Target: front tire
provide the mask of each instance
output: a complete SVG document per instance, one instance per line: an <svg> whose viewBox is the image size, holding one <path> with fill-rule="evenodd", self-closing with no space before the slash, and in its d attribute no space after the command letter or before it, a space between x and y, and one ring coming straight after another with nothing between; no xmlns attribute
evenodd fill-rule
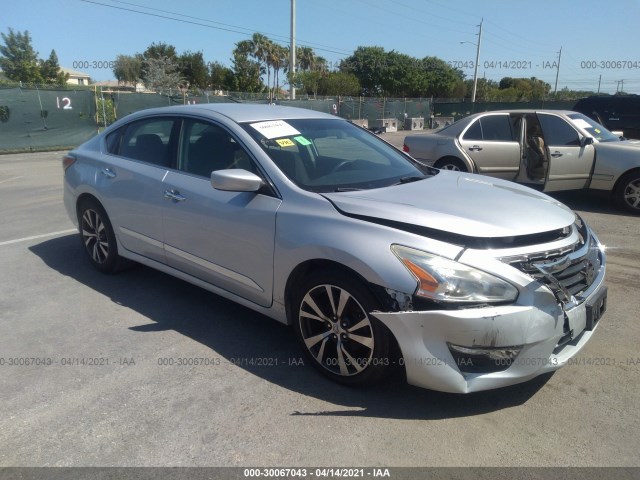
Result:
<svg viewBox="0 0 640 480"><path fill-rule="evenodd" d="M640 214L640 170L635 170L624 175L620 180L614 194L615 200L619 207L635 214Z"/></svg>
<svg viewBox="0 0 640 480"><path fill-rule="evenodd" d="M108 273L114 273L119 269L120 263L120 257L118 253L116 238L110 221L104 209L97 201L90 199L86 199L79 204L78 211L78 216L80 235L84 249L92 265L101 272Z"/></svg>
<svg viewBox="0 0 640 480"><path fill-rule="evenodd" d="M293 321L296 336L308 361L323 374L336 382L352 385L365 385L377 383L388 374L390 365L389 344L389 333L381 323L369 314L378 308L378 303L366 287L352 277L327 271L319 271L311 274L302 282L295 295L292 311L294 316Z"/></svg>

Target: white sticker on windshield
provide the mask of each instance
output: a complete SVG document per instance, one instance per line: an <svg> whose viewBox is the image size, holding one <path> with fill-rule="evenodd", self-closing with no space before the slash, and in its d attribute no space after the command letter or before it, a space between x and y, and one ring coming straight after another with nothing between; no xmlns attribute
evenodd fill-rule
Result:
<svg viewBox="0 0 640 480"><path fill-rule="evenodd" d="M267 121L250 124L250 125L268 139L271 139L296 135L301 133L284 121L280 120L275 121Z"/></svg>
<svg viewBox="0 0 640 480"><path fill-rule="evenodd" d="M593 127L588 123L588 122L581 118L576 118L578 119L571 119L572 123L576 126L583 129L587 130Z"/></svg>

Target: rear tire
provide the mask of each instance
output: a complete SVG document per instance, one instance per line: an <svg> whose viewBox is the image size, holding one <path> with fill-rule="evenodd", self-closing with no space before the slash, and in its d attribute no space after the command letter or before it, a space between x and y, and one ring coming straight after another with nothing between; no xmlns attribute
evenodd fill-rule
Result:
<svg viewBox="0 0 640 480"><path fill-rule="evenodd" d="M640 215L640 170L635 170L622 176L614 193L615 200L619 207L629 212Z"/></svg>
<svg viewBox="0 0 640 480"><path fill-rule="evenodd" d="M369 290L359 281L349 276L331 271L315 271L304 279L294 295L292 309L295 334L308 361L324 375L336 382L351 385L370 385L380 381L390 372L390 334L384 326L369 314L378 308L378 303Z"/></svg>
<svg viewBox="0 0 640 480"><path fill-rule="evenodd" d="M104 273L114 273L119 270L121 262L121 258L118 253L117 243L113 229L107 214L99 202L93 199L86 199L81 201L78 207L78 220L81 240L85 251L91 263L95 268Z"/></svg>
<svg viewBox="0 0 640 480"><path fill-rule="evenodd" d="M452 158L445 158L438 161L434 166L439 169L455 171L464 172L469 171L462 161L456 158L450 157Z"/></svg>

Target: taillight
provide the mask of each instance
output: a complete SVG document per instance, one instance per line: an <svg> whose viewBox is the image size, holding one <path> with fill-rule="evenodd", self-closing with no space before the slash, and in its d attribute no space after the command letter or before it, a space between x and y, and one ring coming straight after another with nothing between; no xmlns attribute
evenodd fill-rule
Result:
<svg viewBox="0 0 640 480"><path fill-rule="evenodd" d="M74 155L68 154L63 157L62 161L63 169L65 170L71 166L77 159L73 156Z"/></svg>
<svg viewBox="0 0 640 480"><path fill-rule="evenodd" d="M403 151L409 153L410 151L409 147L405 144L403 144Z"/></svg>

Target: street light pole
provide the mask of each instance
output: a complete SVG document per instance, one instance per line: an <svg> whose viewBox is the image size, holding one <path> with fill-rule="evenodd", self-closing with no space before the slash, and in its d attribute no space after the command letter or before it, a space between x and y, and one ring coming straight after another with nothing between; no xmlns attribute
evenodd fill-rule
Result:
<svg viewBox="0 0 640 480"><path fill-rule="evenodd" d="M290 82L290 99L293 100L295 99L295 86L296 58L295 33L295 0L291 0L291 13L290 36L290 66L289 70Z"/></svg>
<svg viewBox="0 0 640 480"><path fill-rule="evenodd" d="M472 103L475 103L476 98L477 84L477 77L478 67L480 52L482 33L483 17L479 26L479 30L476 57L474 72L474 77L472 97Z"/></svg>
<svg viewBox="0 0 640 480"><path fill-rule="evenodd" d="M562 47L560 47L560 49L558 53L558 61L556 75L554 91L554 99L556 99L557 95L557 89L559 73L561 59Z"/></svg>

